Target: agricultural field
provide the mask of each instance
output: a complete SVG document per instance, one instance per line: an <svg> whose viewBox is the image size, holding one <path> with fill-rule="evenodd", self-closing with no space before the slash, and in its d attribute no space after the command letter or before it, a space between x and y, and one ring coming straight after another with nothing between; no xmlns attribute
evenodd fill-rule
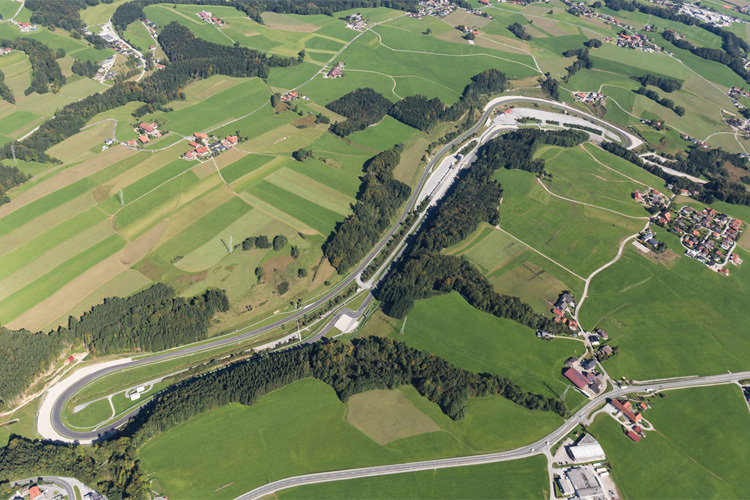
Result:
<svg viewBox="0 0 750 500"><path fill-rule="evenodd" d="M605 367L613 378L625 377L643 380L684 375L704 375L744 370L750 347L744 328L750 318L745 302L750 285L750 268L730 266L731 276L725 277L708 269L702 264L685 256L677 236L661 231L657 233L658 240L668 243L674 258L658 261L641 254L631 245L626 248L621 259L592 280L588 299L579 312L582 325L586 330L600 327L609 332L612 344L620 346L620 354L605 362ZM750 256L746 250L739 248L738 252L743 259ZM693 356L697 352L702 353L700 357Z"/></svg>
<svg viewBox="0 0 750 500"><path fill-rule="evenodd" d="M452 499L543 499L548 498L548 482L543 471L545 465L543 457L538 456L527 459L468 467L444 469L334 482L293 488L275 493L279 499L341 499L364 498L383 499L399 498L406 499L437 498Z"/></svg>
<svg viewBox="0 0 750 500"><path fill-rule="evenodd" d="M475 310L456 292L419 301L404 322L403 331L390 335L395 339L405 342L412 347L433 353L462 368L480 373L484 372L506 376L525 390L551 397L560 397L569 384L560 376L561 368L568 357L582 355L584 351L583 345L577 341L565 339L556 339L551 342L542 341L535 336L535 331L508 319L500 318Z"/></svg>
<svg viewBox="0 0 750 500"><path fill-rule="evenodd" d="M501 228L580 277L585 277L615 256L620 241L643 228L645 220L632 219L604 210L556 198L545 190L533 174L517 170L501 170L494 175L504 188L504 196L500 208Z"/></svg>
<svg viewBox="0 0 750 500"><path fill-rule="evenodd" d="M745 452L742 444L750 437L750 413L736 384L712 387L667 391L664 398L652 398L653 408L645 411L645 418L655 426L655 432L646 432L646 437L636 444L627 438L614 420L607 416L599 416L590 428L604 449L612 466L611 475L625 498L680 498L689 499L712 498L743 498L750 485L750 481L743 467Z"/></svg>
<svg viewBox="0 0 750 500"><path fill-rule="evenodd" d="M138 451L143 466L163 488L160 493L178 497L224 498L237 495L269 481L301 473L472 453L516 447L540 437L558 426L561 418L553 414L526 410L500 397L477 399L469 401L465 420L454 422L444 415L435 404L422 397L410 386L396 391L403 395L384 399L383 427L406 426L412 431L419 430L424 432L380 445L349 423L349 406L339 401L330 386L316 380L306 379L270 393L250 407L234 404L203 414L150 440ZM393 410L410 404L412 409L406 417ZM367 393L360 395L369 398L378 397L379 391L374 396ZM199 446L202 454L191 453ZM425 427L428 420L434 424Z"/></svg>

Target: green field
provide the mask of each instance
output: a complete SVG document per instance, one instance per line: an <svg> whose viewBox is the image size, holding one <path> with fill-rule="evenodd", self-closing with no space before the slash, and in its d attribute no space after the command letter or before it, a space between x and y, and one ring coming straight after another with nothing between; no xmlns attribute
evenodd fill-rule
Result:
<svg viewBox="0 0 750 500"><path fill-rule="evenodd" d="M620 241L641 229L645 221L629 219L610 212L570 202L553 197L542 188L532 174L517 170L500 170L495 175L504 188L504 197L500 207L501 227L535 249L579 275L584 277L613 258L616 254Z"/></svg>
<svg viewBox="0 0 750 500"><path fill-rule="evenodd" d="M446 499L545 499L549 497L548 490L549 486L544 471L545 463L543 457L533 457L527 459L468 467L453 468L333 482L294 488L277 492L276 496L281 499L353 499L357 498L390 499L396 498L407 499L441 498Z"/></svg>
<svg viewBox="0 0 750 500"><path fill-rule="evenodd" d="M565 339L558 339L551 342L542 341L535 336L535 331L508 319L500 318L476 310L455 293L418 301L406 319L403 336L399 334L392 335L395 339L403 341L413 347L433 353L460 367L476 372L486 372L506 376L527 391L544 394L550 397L560 396L569 384L561 376L561 368L568 357L581 355L585 352L581 343Z"/></svg>
<svg viewBox="0 0 750 500"><path fill-rule="evenodd" d="M400 439L383 446L378 445L346 421L346 405L339 401L330 386L309 378L273 392L251 407L234 404L203 414L152 439L141 448L139 454L143 467L166 489L163 493L180 498L230 498L265 483L288 476L309 472L475 453L516 447L540 437L557 427L561 421L556 415L525 410L499 397L470 400L466 418L459 422L452 422L432 403L423 398L410 386L400 390L415 407L443 429ZM200 455L190 451L200 447Z"/></svg>
<svg viewBox="0 0 750 500"><path fill-rule="evenodd" d="M589 290L590 296L579 312L582 326L587 329L602 327L610 334L613 344L620 346L620 354L605 363L605 367L613 378L624 376L641 380L682 375L706 375L746 369L750 343L744 332L750 318L750 313L744 305L750 286L750 268L730 266L731 276L727 278L711 271L702 264L685 256L677 236L660 231L657 238L667 243L676 254L672 262L659 263L641 255L630 245L618 262L595 277ZM742 258L750 257L745 250L737 250Z"/></svg>
<svg viewBox="0 0 750 500"><path fill-rule="evenodd" d="M653 408L645 412L645 417L655 426L656 432L647 432L645 439L635 444L625 436L616 422L608 416L599 416L590 429L603 446L612 467L611 475L625 498L698 499L713 498L745 498L750 484L744 465L745 455L744 444L750 436L750 414L738 386L724 386L668 391L664 399L653 398Z"/></svg>

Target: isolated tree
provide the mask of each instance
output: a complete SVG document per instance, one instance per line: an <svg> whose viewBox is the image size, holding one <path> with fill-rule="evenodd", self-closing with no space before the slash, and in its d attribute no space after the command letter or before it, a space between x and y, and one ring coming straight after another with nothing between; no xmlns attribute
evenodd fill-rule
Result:
<svg viewBox="0 0 750 500"><path fill-rule="evenodd" d="M426 35L430 35L432 34L432 30L429 28L428 27L424 33Z"/></svg>
<svg viewBox="0 0 750 500"><path fill-rule="evenodd" d="M255 272L254 272L256 277L259 282L263 280L264 276L263 269L260 267L256 267Z"/></svg>
<svg viewBox="0 0 750 500"><path fill-rule="evenodd" d="M277 288L279 295L283 295L289 291L290 285L288 282L284 281L285 282L280 283L278 287Z"/></svg>
<svg viewBox="0 0 750 500"><path fill-rule="evenodd" d="M276 252L280 250L285 246L287 242L287 238L283 235L278 235L274 237L273 242L273 248Z"/></svg>
<svg viewBox="0 0 750 500"><path fill-rule="evenodd" d="M307 269L303 268L299 268L298 271L298 277L300 278L304 278L308 276L308 272Z"/></svg>
<svg viewBox="0 0 750 500"><path fill-rule="evenodd" d="M300 254L299 250L297 246L292 246L291 249L290 254L293 259L298 259Z"/></svg>

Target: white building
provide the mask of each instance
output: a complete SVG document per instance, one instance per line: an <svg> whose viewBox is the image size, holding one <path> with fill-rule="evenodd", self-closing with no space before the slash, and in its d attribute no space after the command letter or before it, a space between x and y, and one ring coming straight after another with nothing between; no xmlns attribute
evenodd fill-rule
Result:
<svg viewBox="0 0 750 500"><path fill-rule="evenodd" d="M587 434L574 445L569 446L567 450L574 462L581 463L605 460L606 456L603 449L593 436Z"/></svg>

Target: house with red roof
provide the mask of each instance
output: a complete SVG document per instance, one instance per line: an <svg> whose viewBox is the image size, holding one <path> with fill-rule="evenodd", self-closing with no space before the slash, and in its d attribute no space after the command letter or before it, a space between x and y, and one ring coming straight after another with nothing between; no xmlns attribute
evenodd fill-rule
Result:
<svg viewBox="0 0 750 500"><path fill-rule="evenodd" d="M200 156L204 156L209 153L209 151L208 147L204 146L200 146L195 150L196 154Z"/></svg>
<svg viewBox="0 0 750 500"><path fill-rule="evenodd" d="M208 139L208 135L205 133L194 133L194 137L196 141L200 142Z"/></svg>
<svg viewBox="0 0 750 500"><path fill-rule="evenodd" d="M571 367L564 371L563 373L564 376L580 389L583 389L588 386L589 380L585 377L579 371L572 367Z"/></svg>
<svg viewBox="0 0 750 500"><path fill-rule="evenodd" d="M140 123L139 128L145 132L149 133L153 133L156 129L156 123Z"/></svg>
<svg viewBox="0 0 750 500"><path fill-rule="evenodd" d="M236 145L238 141L238 137L236 136L228 136L230 135L226 136L226 140L232 144L232 145Z"/></svg>
<svg viewBox="0 0 750 500"><path fill-rule="evenodd" d="M558 315L556 316L562 317L563 313L558 309L557 308L553 308L552 310L553 314Z"/></svg>
<svg viewBox="0 0 750 500"><path fill-rule="evenodd" d="M41 491L37 485L33 486L29 489L29 496L30 500L33 500L39 498L44 498Z"/></svg>
<svg viewBox="0 0 750 500"><path fill-rule="evenodd" d="M185 154L185 158L189 160L192 160L197 158L197 155L195 151L193 150L186 152Z"/></svg>
<svg viewBox="0 0 750 500"><path fill-rule="evenodd" d="M137 142L135 139L133 139L129 141L128 140L126 144L129 146L136 146Z"/></svg>
<svg viewBox="0 0 750 500"><path fill-rule="evenodd" d="M191 147L195 148L199 146L199 144L198 143L194 141L190 141L189 144Z"/></svg>
<svg viewBox="0 0 750 500"><path fill-rule="evenodd" d="M624 415L627 419L636 424L639 423L643 416L639 414L635 414L631 411L632 405L628 400L624 403L617 399L611 400L611 404Z"/></svg>
<svg viewBox="0 0 750 500"><path fill-rule="evenodd" d="M629 432L628 430L627 436L637 443L642 438L642 436L631 430Z"/></svg>
<svg viewBox="0 0 750 500"><path fill-rule="evenodd" d="M147 144L151 141L150 140L147 136L143 135L141 136L139 136L138 139L142 144Z"/></svg>

